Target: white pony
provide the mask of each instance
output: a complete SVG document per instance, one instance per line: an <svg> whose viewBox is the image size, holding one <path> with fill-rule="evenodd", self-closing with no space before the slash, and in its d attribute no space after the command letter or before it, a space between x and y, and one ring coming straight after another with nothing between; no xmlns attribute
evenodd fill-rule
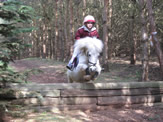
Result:
<svg viewBox="0 0 163 122"><path fill-rule="evenodd" d="M100 53L101 53L103 48L103 44L102 41L96 38L86 37L87 38L78 39L74 45L74 50L77 55L78 59L78 64L74 69L73 71L68 70L67 72L68 82L72 83L73 82L87 82L91 80L93 80L101 73L101 69L102 69L99 63L99 59ZM87 71L87 75L86 73Z"/></svg>

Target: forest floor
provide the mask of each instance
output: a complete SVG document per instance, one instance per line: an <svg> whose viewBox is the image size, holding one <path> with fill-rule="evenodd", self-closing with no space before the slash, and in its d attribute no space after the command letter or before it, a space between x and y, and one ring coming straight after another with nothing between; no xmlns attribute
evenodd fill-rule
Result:
<svg viewBox="0 0 163 122"><path fill-rule="evenodd" d="M65 112L67 111L57 112L53 112L31 113L24 117L25 118L18 117L14 118L7 115L4 119L8 122L162 122L163 120L163 104L157 104L159 105L148 107L150 106L147 107L139 105L128 108L123 107L121 108L110 108L102 110L94 111L82 111L76 110ZM67 83L66 72L66 63L62 63L57 61L32 58L33 59L30 59L16 60L15 63L12 63L11 66L18 71L23 71L31 69L38 69L42 71L34 74L30 74L27 80L29 84L30 83L34 82L35 83ZM104 72L94 81L92 82L123 82L138 81L139 83L141 76L141 62L137 62L137 64L135 65L131 65L129 64L129 60L125 59L116 58L109 61L110 62L109 66L110 70L109 72ZM149 75L149 80L152 81L160 81L161 79L159 72L160 72L158 62L157 64L156 59L154 59L150 61Z"/></svg>
<svg viewBox="0 0 163 122"><path fill-rule="evenodd" d="M21 72L27 70L31 70L36 69L34 70L39 70L42 72L31 74L29 74L29 76L27 80L30 84L30 82L39 83L67 83L66 71L67 71L66 67L66 63L56 61L52 60L43 59L31 58L32 59L17 60L13 63L11 64L16 70ZM141 79L142 69L141 62L139 61L137 61L136 65L131 65L128 59L126 57L125 59L119 58L115 58L109 61L109 72L102 72L96 80L92 82L127 82L138 81L138 83ZM149 81L161 81L161 77L160 72L159 65L156 58L153 58L149 63Z"/></svg>

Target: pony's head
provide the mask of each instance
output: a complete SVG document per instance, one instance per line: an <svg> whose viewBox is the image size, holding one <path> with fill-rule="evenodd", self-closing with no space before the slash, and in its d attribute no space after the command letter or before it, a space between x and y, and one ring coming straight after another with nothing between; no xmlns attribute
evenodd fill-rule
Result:
<svg viewBox="0 0 163 122"><path fill-rule="evenodd" d="M101 53L103 48L103 44L102 41L96 38L87 37L85 38L84 38L77 40L74 46L75 46L76 50L80 50L78 51L81 52L86 55L88 63L89 68L91 66L95 66L99 58L100 54Z"/></svg>

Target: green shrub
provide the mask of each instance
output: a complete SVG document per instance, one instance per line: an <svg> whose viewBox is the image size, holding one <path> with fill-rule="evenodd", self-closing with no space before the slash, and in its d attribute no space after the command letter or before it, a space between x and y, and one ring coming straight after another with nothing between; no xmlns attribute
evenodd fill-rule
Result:
<svg viewBox="0 0 163 122"><path fill-rule="evenodd" d="M25 27L24 25L28 26L30 22L32 22L33 17L34 19L34 11L32 7L24 5L24 4L16 0L6 0L8 1L0 2L0 82L6 83L7 82L14 82L18 80L23 76L7 68L9 63L10 62L14 60L14 56L15 58L18 54L21 48L22 48L28 45L24 43L24 42L20 37L19 35L23 33L30 32L34 29L36 28L32 27Z"/></svg>

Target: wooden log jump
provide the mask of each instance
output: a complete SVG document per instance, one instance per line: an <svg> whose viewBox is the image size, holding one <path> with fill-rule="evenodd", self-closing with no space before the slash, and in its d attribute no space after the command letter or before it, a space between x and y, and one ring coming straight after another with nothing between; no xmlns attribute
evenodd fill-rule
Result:
<svg viewBox="0 0 163 122"><path fill-rule="evenodd" d="M7 89L2 90L0 91L4 91L0 93L0 99L3 98L8 99L12 99L12 104L27 105L40 106L45 107L45 106L50 108L58 107L64 109L73 109L80 108L90 109L88 108L93 107L118 106L130 106L134 104L151 105L155 103L158 103L163 102L163 81L158 81L160 82L129 82L107 83L65 83L43 84L9 84Z"/></svg>

